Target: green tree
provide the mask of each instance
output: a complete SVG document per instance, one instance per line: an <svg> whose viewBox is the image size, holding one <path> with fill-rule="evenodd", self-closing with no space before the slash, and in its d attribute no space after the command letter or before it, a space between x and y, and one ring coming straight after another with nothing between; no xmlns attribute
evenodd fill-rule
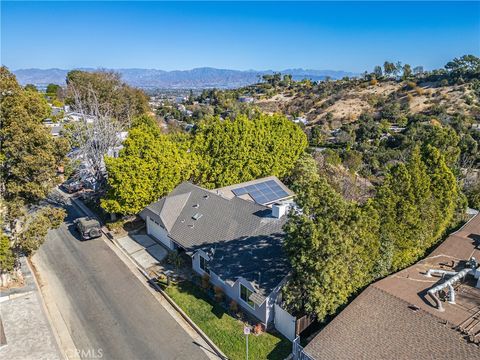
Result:
<svg viewBox="0 0 480 360"><path fill-rule="evenodd" d="M455 58L451 61L446 64L445 68L453 78L458 78L462 77L467 78L471 78L480 76L480 58L473 55L465 55L459 58Z"/></svg>
<svg viewBox="0 0 480 360"><path fill-rule="evenodd" d="M48 230L54 228L58 228L63 221L66 215L65 209L50 207L44 207L35 212L35 213L27 224L25 229L18 235L18 246L26 255L30 256L42 245L45 240Z"/></svg>
<svg viewBox="0 0 480 360"><path fill-rule="evenodd" d="M25 85L24 89L29 91L38 92L38 91L37 87L33 84L29 84Z"/></svg>
<svg viewBox="0 0 480 360"><path fill-rule="evenodd" d="M198 156L199 161L194 177L197 182L209 188L220 187L251 180L264 176L275 175L281 178L288 175L297 160L307 147L306 135L297 125L280 115L272 115L256 114L253 119L249 119L244 115L240 115L234 120L208 119L200 123L195 135L191 151Z"/></svg>
<svg viewBox="0 0 480 360"><path fill-rule="evenodd" d="M193 167L192 156L187 152L188 146L172 136L168 136L161 133L159 128L152 118L143 117L134 121L134 126L130 131L118 158L105 158L108 175L108 185L109 189L106 198L101 201L102 206L107 212L126 214L133 214L137 213L149 204L157 200L171 191L181 182L189 178Z"/></svg>
<svg viewBox="0 0 480 360"><path fill-rule="evenodd" d="M371 281L372 270L378 253L376 234L378 230L378 217L375 210L369 204L363 208L347 202L328 185L327 181L311 171L311 166L307 166L309 175L297 177L300 181L297 188L302 189L297 195L297 203L302 209L302 213L291 213L285 228L286 236L284 246L292 267L291 277L284 289L284 300L291 311L317 315L318 320L323 320L327 315L334 314L340 305L345 304L350 296ZM308 188L303 186L308 182Z"/></svg>
<svg viewBox="0 0 480 360"><path fill-rule="evenodd" d="M377 65L377 66L374 67L374 73L376 78L379 79L383 76L382 67Z"/></svg>
<svg viewBox="0 0 480 360"><path fill-rule="evenodd" d="M14 269L15 261L15 257L11 247L10 240L6 235L2 234L0 237L0 273L10 272Z"/></svg>
<svg viewBox="0 0 480 360"><path fill-rule="evenodd" d="M437 241L453 222L459 202L459 193L455 177L446 164L444 155L437 149L429 145L423 149L418 146L414 147L409 160L406 164L400 163L390 168L382 185L379 189L374 202L380 216L380 261L376 264L375 277L381 277L405 267L416 261L430 247Z"/></svg>
<svg viewBox="0 0 480 360"><path fill-rule="evenodd" d="M412 75L412 69L410 65L409 64L405 64L402 69L403 71L403 77L402 75L403 80L409 79Z"/></svg>
<svg viewBox="0 0 480 360"><path fill-rule="evenodd" d="M61 86L56 84L51 83L47 85L46 92L49 96L56 96L58 90L61 89Z"/></svg>
<svg viewBox="0 0 480 360"><path fill-rule="evenodd" d="M384 64L384 72L387 77L389 77L395 74L396 70L396 68L395 64L391 62L385 61Z"/></svg>
<svg viewBox="0 0 480 360"><path fill-rule="evenodd" d="M66 140L53 138L41 123L49 114L49 106L40 94L30 91L26 91L19 86L13 74L9 72L7 68L3 67L0 70L0 90L2 127L0 131L0 141L2 145L1 154L2 180L5 200L12 203L29 203L38 201L44 198L52 187L57 183L57 168L62 162L67 149Z"/></svg>

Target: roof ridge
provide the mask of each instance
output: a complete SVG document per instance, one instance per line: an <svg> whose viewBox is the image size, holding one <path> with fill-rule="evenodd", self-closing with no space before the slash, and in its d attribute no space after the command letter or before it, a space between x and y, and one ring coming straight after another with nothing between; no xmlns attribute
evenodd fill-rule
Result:
<svg viewBox="0 0 480 360"><path fill-rule="evenodd" d="M219 190L217 189L207 189L200 186L189 181L185 181L180 184L177 187L183 184L188 184L200 190L205 191L219 198L220 199L230 202L231 201L238 201L234 199L236 199L240 200L249 204L253 204L257 206L261 207L264 209L269 209L269 207L265 205L259 204L254 201L247 200L237 196L235 196L232 198L227 198L215 192L214 190ZM231 186L235 185L236 184L232 184Z"/></svg>

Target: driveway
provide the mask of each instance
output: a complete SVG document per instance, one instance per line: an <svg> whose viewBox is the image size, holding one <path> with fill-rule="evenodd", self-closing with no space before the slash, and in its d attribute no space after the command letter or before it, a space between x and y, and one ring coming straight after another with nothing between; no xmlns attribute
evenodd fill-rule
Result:
<svg viewBox="0 0 480 360"><path fill-rule="evenodd" d="M103 359L125 360L174 359L209 359L203 351L186 332L159 303L143 284L132 274L130 270L107 245L103 239L80 241L73 227L73 220L81 215L76 207L67 202L68 217L58 230L50 231L46 241L35 256L34 260L40 272L41 281L47 283L55 295L56 306L60 312L76 348L80 351L80 357L91 358L101 353Z"/></svg>

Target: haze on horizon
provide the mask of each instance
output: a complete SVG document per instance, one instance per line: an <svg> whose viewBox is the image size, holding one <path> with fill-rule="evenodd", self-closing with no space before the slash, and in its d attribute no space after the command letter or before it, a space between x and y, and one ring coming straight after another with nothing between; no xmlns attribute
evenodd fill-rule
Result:
<svg viewBox="0 0 480 360"><path fill-rule="evenodd" d="M454 57L466 54L480 55L480 2L377 2L373 3L351 2L261 3L231 2L225 3L181 2L175 3L153 2L34 2L1 1L1 62L13 70L24 68L140 68L168 70L186 70L201 67L244 70L281 70L295 68L363 72L386 60L422 65L427 69L439 68Z"/></svg>

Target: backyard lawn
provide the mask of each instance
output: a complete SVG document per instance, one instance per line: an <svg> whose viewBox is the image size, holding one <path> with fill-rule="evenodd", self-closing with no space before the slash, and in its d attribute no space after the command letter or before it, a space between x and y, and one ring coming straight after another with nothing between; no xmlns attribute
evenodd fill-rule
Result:
<svg viewBox="0 0 480 360"><path fill-rule="evenodd" d="M212 300L206 296L202 290L190 282L183 282L178 284L174 284L164 289L167 293L231 360L237 360L245 359L246 352L245 336L243 333L243 323L229 315L221 305L217 304ZM259 336L249 335L249 359L261 360L264 359L285 359L291 351L291 343L286 339L280 335L276 336L269 333L263 333Z"/></svg>

